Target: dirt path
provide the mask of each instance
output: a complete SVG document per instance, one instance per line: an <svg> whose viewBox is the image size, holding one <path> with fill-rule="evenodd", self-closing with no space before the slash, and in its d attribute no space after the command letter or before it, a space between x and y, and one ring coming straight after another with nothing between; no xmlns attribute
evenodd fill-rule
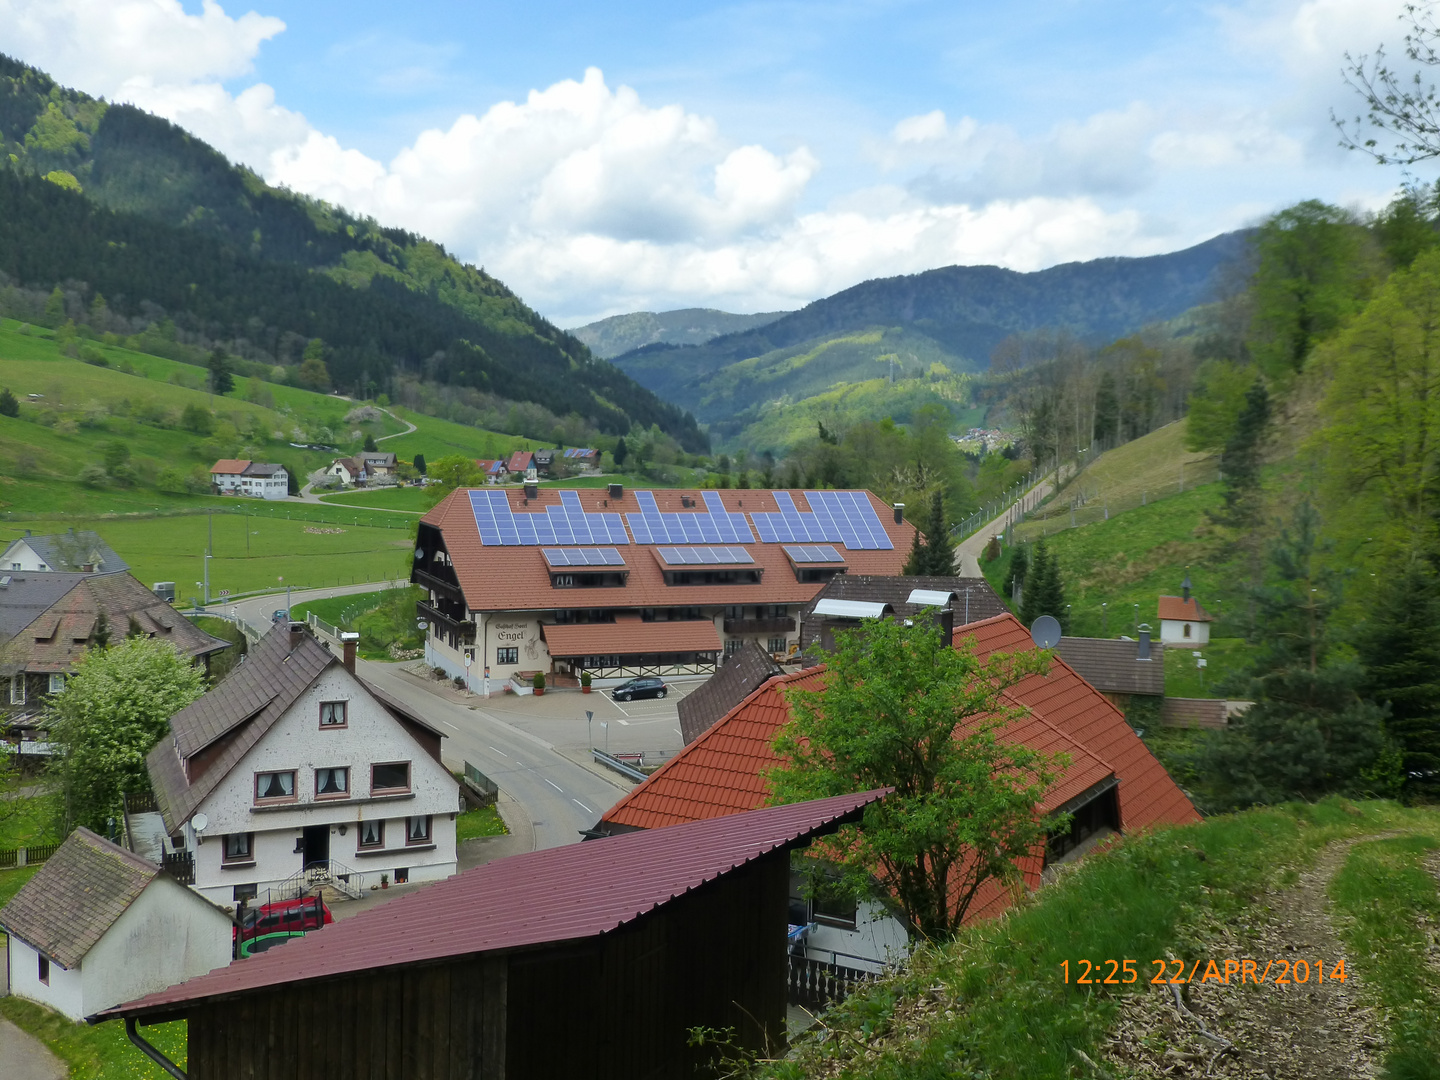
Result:
<svg viewBox="0 0 1440 1080"><path fill-rule="evenodd" d="M1371 836L1331 843L1293 886L1266 894L1255 913L1236 925L1200 928L1207 942L1203 953L1223 972L1225 959L1254 960L1260 973L1270 964L1270 977L1263 985L1241 984L1233 973L1228 986L1215 980L1200 982L1205 966L1180 990L1193 1019L1177 1011L1170 987L1152 986L1149 992L1126 1000L1105 1058L1118 1075L1142 1077L1265 1077L1277 1080L1360 1080L1377 1076L1383 1048L1381 1018L1362 1001L1361 983L1328 914L1327 887L1354 844L1384 838ZM1276 974L1303 961L1310 965L1306 982L1275 985ZM1346 978L1343 982L1328 977L1344 958ZM1323 959L1328 978L1321 983L1315 975L1316 964ZM1202 1034L1201 1021L1219 1041Z"/></svg>

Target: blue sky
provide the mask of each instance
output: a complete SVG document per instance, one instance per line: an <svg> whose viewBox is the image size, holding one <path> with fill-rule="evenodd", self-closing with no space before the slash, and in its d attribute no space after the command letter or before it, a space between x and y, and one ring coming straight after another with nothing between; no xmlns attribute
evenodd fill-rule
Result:
<svg viewBox="0 0 1440 1080"><path fill-rule="evenodd" d="M47 69L69 85L166 114L271 179L431 236L498 275L540 310L566 325L621 311L700 305L754 311L796 306L868 278L956 263L996 263L1027 271L1067 260L1176 250L1310 196L1367 208L1382 205L1402 177L1337 149L1329 111L1354 112L1356 101L1339 79L1344 54L1398 39L1400 4L1382 0L1234 0L1204 4L1069 0L1021 7L919 0L598 5L545 0L526 4L143 0L0 0L0 49Z"/></svg>

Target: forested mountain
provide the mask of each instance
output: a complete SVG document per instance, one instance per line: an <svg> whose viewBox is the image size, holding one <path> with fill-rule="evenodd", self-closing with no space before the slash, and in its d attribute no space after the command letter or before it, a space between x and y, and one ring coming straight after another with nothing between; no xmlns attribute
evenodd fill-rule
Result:
<svg viewBox="0 0 1440 1080"><path fill-rule="evenodd" d="M1213 298L1217 270L1245 251L1245 233L1229 233L1180 252L1143 258L1106 258L1023 274L991 266L952 266L918 274L865 282L756 329L720 337L698 347L651 345L617 357L614 363L656 393L692 411L722 437L732 437L759 420L767 402L787 406L825 390L865 380L906 378L922 380L985 370L993 348L1010 335L1046 329L1066 331L1082 342L1105 343L1149 324L1170 319Z"/></svg>
<svg viewBox="0 0 1440 1080"><path fill-rule="evenodd" d="M737 314L706 308L689 308L657 313L639 312L617 315L572 329L571 333L588 346L595 355L608 359L651 344L700 345L722 335L738 333L764 326L785 316L788 312Z"/></svg>
<svg viewBox="0 0 1440 1080"><path fill-rule="evenodd" d="M272 186L174 125L128 105L111 105L59 86L42 72L0 55L0 276L12 315L26 317L27 293L61 286L67 307L85 310L100 295L109 314L130 320L135 331L171 320L175 331L198 345L221 345L245 359L298 367L308 344L320 338L329 378L337 388L368 394L404 376L480 390L503 399L536 403L560 417L576 414L600 431L623 434L633 426L658 426L691 451L706 443L694 420L591 353L582 342L543 319L495 278L448 255L438 244Z"/></svg>

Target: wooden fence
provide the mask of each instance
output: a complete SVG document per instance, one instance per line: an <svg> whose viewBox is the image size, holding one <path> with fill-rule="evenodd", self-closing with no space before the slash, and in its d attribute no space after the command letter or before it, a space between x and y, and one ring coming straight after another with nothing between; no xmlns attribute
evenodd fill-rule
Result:
<svg viewBox="0 0 1440 1080"><path fill-rule="evenodd" d="M32 845L16 849L0 850L0 870L41 864L50 858L61 845L56 843Z"/></svg>

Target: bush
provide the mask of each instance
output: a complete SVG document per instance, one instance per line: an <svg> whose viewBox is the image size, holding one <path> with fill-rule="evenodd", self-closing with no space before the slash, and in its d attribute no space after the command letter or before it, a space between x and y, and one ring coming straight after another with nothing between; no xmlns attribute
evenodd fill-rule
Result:
<svg viewBox="0 0 1440 1080"><path fill-rule="evenodd" d="M462 676L455 676L452 681L456 689L460 689L462 690L466 688L466 679Z"/></svg>
<svg viewBox="0 0 1440 1080"><path fill-rule="evenodd" d="M583 688L590 688L592 684L592 673L588 670L582 670L580 677L580 682Z"/></svg>
<svg viewBox="0 0 1440 1080"><path fill-rule="evenodd" d="M82 484L94 487L104 487L110 477L102 464L92 462L84 466L79 472L77 478Z"/></svg>
<svg viewBox="0 0 1440 1080"><path fill-rule="evenodd" d="M532 679L532 686L535 691L542 691L545 689L545 676L543 672L536 671Z"/></svg>

